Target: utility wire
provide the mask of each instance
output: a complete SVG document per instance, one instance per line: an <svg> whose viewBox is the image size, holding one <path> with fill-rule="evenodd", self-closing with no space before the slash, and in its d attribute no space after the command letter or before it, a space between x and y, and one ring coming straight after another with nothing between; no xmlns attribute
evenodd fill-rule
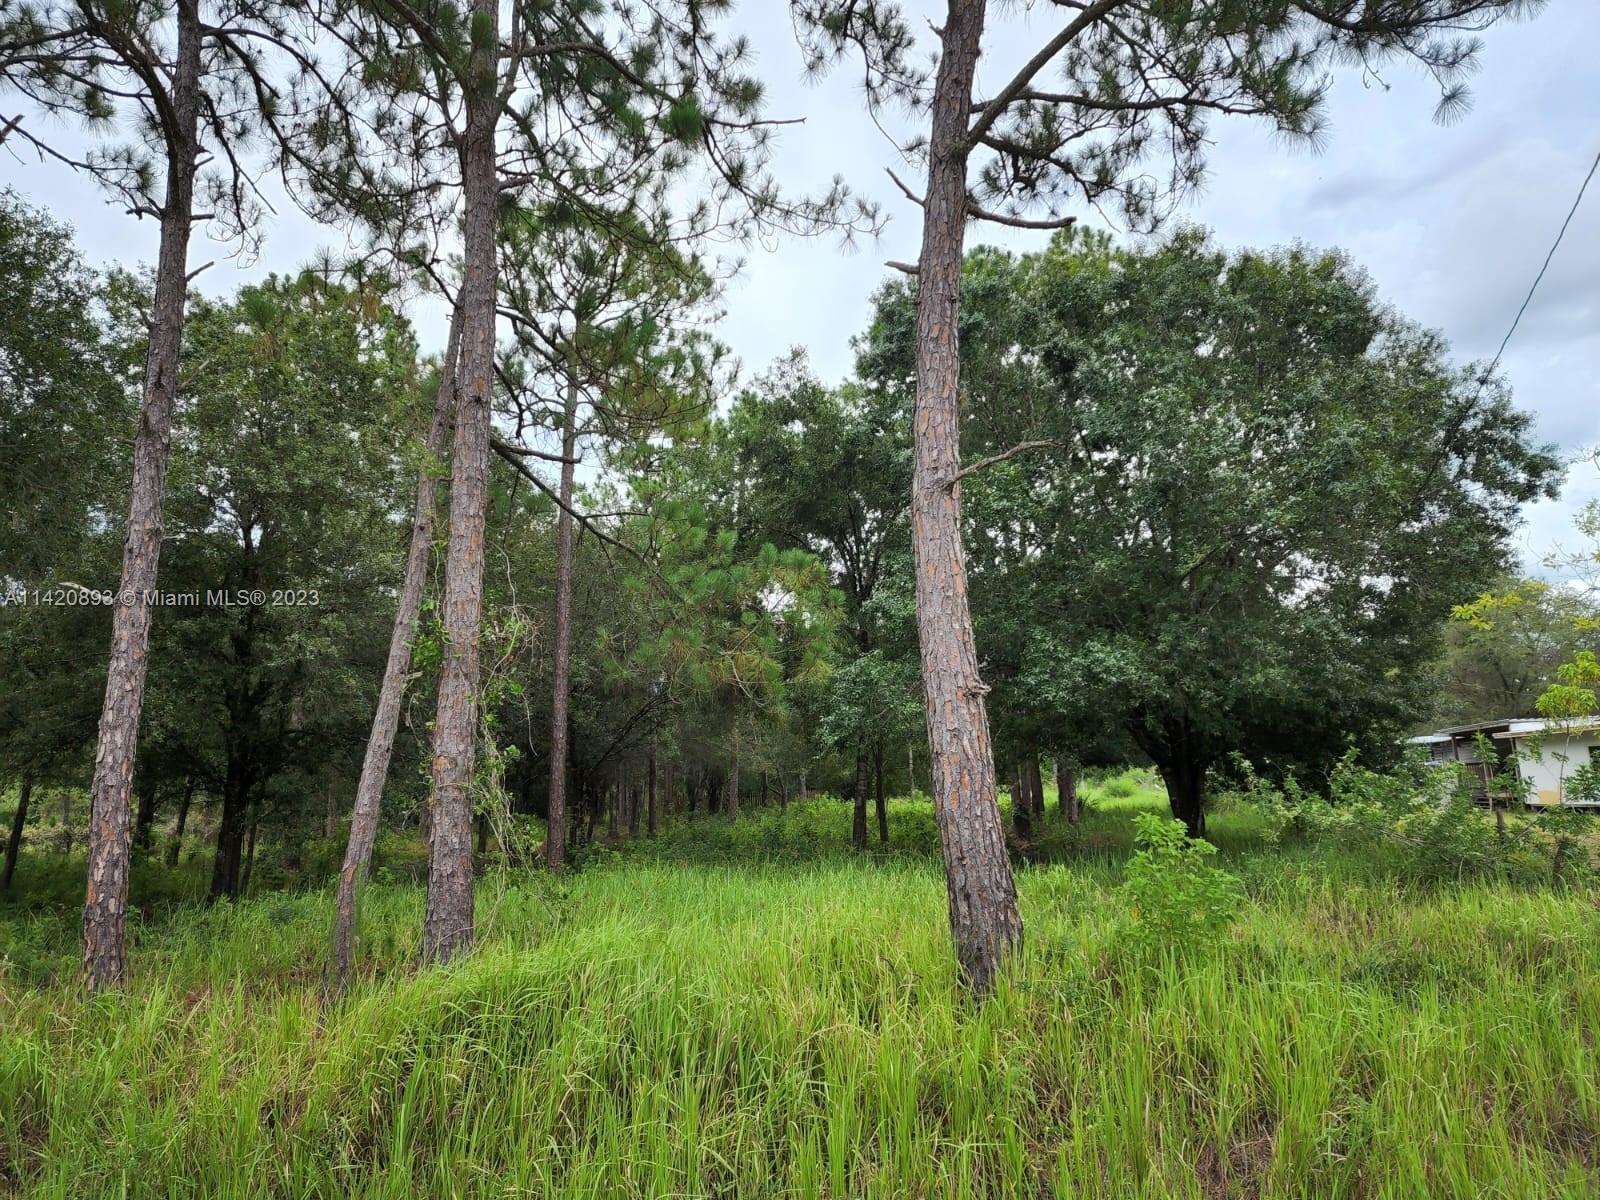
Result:
<svg viewBox="0 0 1600 1200"><path fill-rule="evenodd" d="M1503 339L1492 361L1483 373L1480 383L1486 383L1498 365L1523 316L1527 310L1561 243L1590 183L1600 168L1600 150L1595 158L1554 241L1528 291L1511 325Z"/></svg>

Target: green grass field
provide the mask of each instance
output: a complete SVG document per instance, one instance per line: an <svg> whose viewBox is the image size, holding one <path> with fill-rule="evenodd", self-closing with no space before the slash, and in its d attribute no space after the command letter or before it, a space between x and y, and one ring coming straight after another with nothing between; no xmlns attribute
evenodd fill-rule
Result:
<svg viewBox="0 0 1600 1200"><path fill-rule="evenodd" d="M954 976L930 811L915 800L894 803L889 852L850 855L847 807L827 800L753 813L732 831L710 819L676 823L657 840L604 850L563 883L520 871L490 871L478 893L479 949L452 969L415 970L422 892L413 884L374 884L364 907L364 979L343 999L325 993L331 899L318 888L207 910L160 893L137 923L130 993L87 1000L72 985L77 914L44 885L48 859L29 867L0 924L0 1191L40 1197L632 1197L1591 1197L1600 1193L1600 917L1592 891L1494 883L1420 887L1339 848L1267 847L1248 812L1217 815L1218 863L1242 878L1248 897L1226 937L1179 951L1137 948L1118 894L1134 813L1160 803L1150 792L1114 780L1075 837L1054 816L1020 877L1026 950L997 996L980 1008L963 999Z"/></svg>

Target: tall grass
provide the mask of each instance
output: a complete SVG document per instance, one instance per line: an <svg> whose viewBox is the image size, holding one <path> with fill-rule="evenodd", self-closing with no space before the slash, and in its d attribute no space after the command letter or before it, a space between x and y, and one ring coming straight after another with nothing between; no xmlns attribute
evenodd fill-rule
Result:
<svg viewBox="0 0 1600 1200"><path fill-rule="evenodd" d="M0 973L0 1185L30 1196L445 1197L565 1196L1588 1197L1600 1192L1600 937L1592 895L1485 885L1402 891L1376 867L1322 852L1273 852L1251 842L1248 813L1218 816L1221 860L1245 879L1251 899L1220 944L1136 951L1115 893L1130 814L1152 801L1138 791L1092 797L1083 831L1052 830L1063 861L1020 870L1026 949L993 1001L976 1007L962 997L948 944L943 886L920 805L897 803L890 853L857 859L839 848L841 805L820 800L727 827L707 818L622 850L566 881L496 872L480 888L480 948L451 969L414 970L422 895L415 886L374 885L364 906L366 976L343 998L324 992L330 905L324 892L271 896L207 911L184 905L139 927L128 994L86 1000L69 983L71 946L45 916L7 917L4 934L41 922L29 963Z"/></svg>

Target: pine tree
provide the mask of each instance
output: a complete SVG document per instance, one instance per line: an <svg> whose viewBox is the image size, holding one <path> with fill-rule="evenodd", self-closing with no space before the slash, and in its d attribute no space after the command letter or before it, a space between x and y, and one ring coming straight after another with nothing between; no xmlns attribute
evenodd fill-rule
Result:
<svg viewBox="0 0 1600 1200"><path fill-rule="evenodd" d="M1267 118L1286 136L1316 138L1330 63L1411 57L1442 81L1441 114L1459 110L1478 43L1462 34L1537 3L1511 0L1205 0L1179 4L1097 0L1066 6L1059 26L992 97L973 96L987 10L986 0L948 0L932 87L909 62L915 39L900 6L875 0L791 0L804 47L815 69L859 49L865 62L867 104L907 102L925 111L928 132L906 148L927 165L922 194L895 180L924 213L920 258L901 268L916 276L918 291L914 477L911 504L919 637L927 705L933 794L945 857L950 918L959 961L975 993L986 994L1023 933L996 800L993 751L969 608L961 528L960 391L959 286L966 225L977 220L1047 230L1073 223L1062 209L1072 201L1119 207L1136 226L1153 226L1200 176L1212 113ZM1165 184L1145 164L1163 146L1171 156ZM1057 86L1038 82L1048 70L1061 76Z"/></svg>

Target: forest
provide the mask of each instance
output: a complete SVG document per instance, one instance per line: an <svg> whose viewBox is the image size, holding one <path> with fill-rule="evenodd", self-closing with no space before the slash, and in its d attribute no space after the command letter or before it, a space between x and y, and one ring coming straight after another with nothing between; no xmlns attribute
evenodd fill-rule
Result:
<svg viewBox="0 0 1600 1200"><path fill-rule="evenodd" d="M745 365L725 341L734 280L775 241L868 253L887 223L872 179L796 188L782 169L784 126L726 3L703 0L0 0L0 1196L1592 1197L1600 1188L1600 502L1580 504L1564 550L1532 563L1518 533L1586 461L1545 438L1498 355L1479 362L1397 307L1354 253L1302 243L1241 245L1182 215L1226 126L1253 124L1311 146L1328 137L1332 80L1420 71L1446 120L1468 120L1466 81L1529 0L1088 0L1038 6L791 0L783 19L807 73L853 79L862 139L905 124L887 182L921 220L919 256L882 266L842 378L817 368L818 345ZM159 227L153 263L100 263L29 172L48 162L106 198L105 221ZM261 256L285 208L345 238L347 254L291 246L292 268L209 288L210 258ZM985 56L996 30L1027 45L1015 63Z"/></svg>

